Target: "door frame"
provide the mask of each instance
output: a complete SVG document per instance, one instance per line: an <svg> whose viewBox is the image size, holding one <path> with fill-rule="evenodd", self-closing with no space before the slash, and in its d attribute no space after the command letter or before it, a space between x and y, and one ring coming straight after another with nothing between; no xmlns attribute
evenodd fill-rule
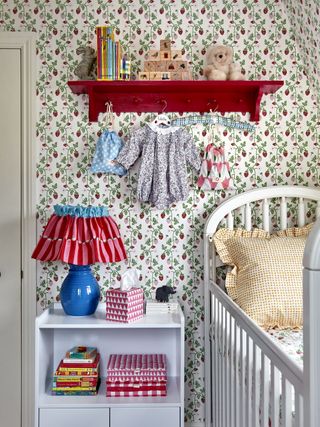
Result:
<svg viewBox="0 0 320 427"><path fill-rule="evenodd" d="M20 50L21 66L21 183L21 234L22 238L21 253L21 266L22 270L21 291L21 344L22 358L21 371L22 375L21 382L21 427L34 427L34 384L35 380L34 357L34 344L36 308L36 262L30 258L36 243L36 73L36 34L29 32L0 32L0 48L8 49L13 48Z"/></svg>

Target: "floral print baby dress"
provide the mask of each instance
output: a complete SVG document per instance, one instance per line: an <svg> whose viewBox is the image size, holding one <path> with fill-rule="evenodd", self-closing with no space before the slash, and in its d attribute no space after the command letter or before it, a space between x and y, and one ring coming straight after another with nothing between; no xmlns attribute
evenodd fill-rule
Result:
<svg viewBox="0 0 320 427"><path fill-rule="evenodd" d="M192 165L197 172L200 169L201 161L199 154L192 140L191 136L186 130L176 126L171 126L162 128L154 123L150 123L134 132L130 140L125 145L116 160L119 163L126 169L130 168L140 156L142 157L139 172L137 191L137 196L140 201L145 202L150 202L159 209L163 209L169 206L174 202L184 200L188 197L189 190L187 178L187 164Z"/></svg>

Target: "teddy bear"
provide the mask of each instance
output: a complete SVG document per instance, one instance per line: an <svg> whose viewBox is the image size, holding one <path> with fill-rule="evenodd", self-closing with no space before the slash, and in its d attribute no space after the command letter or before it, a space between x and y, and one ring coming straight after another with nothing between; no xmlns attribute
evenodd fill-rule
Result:
<svg viewBox="0 0 320 427"><path fill-rule="evenodd" d="M233 63L233 50L230 46L218 45L214 45L209 48L207 55L207 65L204 69L204 76L209 80L244 80L245 77L241 70L239 66Z"/></svg>

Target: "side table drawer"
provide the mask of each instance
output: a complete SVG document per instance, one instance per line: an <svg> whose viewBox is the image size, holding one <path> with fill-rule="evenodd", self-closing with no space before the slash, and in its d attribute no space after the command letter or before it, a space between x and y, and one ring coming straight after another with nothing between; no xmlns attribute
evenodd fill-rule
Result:
<svg viewBox="0 0 320 427"><path fill-rule="evenodd" d="M64 408L48 409L40 409L39 414L39 427L72 427L70 426L85 427L91 426L98 427L109 427L109 409L103 408L71 408L66 409Z"/></svg>
<svg viewBox="0 0 320 427"><path fill-rule="evenodd" d="M138 408L111 408L111 412L110 421L111 427L180 427L180 408L170 407L140 407Z"/></svg>

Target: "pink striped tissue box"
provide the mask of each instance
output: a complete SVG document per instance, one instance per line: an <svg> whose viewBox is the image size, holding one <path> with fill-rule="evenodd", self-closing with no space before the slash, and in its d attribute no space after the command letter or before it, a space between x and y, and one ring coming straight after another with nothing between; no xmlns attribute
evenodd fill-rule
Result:
<svg viewBox="0 0 320 427"><path fill-rule="evenodd" d="M143 290L140 288L133 288L127 291L123 291L119 289L113 289L107 290L106 295L106 319L110 321L120 322L125 323L129 323L139 319L143 317Z"/></svg>

